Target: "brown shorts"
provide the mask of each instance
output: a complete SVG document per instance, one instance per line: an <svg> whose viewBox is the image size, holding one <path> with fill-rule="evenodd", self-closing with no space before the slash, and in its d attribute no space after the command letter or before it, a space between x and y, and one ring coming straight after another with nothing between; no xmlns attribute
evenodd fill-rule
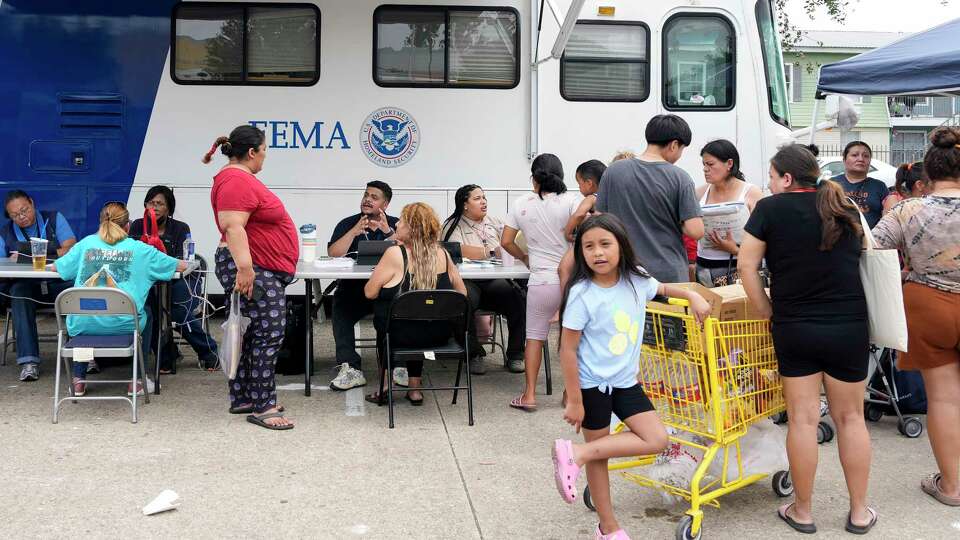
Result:
<svg viewBox="0 0 960 540"><path fill-rule="evenodd" d="M915 370L935 368L953 363L960 363L960 294L943 291L921 284L909 282L904 285L903 292L908 331L908 352L900 355L897 368L904 370Z"/></svg>

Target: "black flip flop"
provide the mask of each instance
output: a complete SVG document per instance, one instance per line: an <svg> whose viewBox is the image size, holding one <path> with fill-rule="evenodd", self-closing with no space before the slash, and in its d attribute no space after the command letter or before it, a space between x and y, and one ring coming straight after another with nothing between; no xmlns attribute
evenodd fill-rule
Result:
<svg viewBox="0 0 960 540"><path fill-rule="evenodd" d="M378 406L383 406L387 405L387 398L385 393L374 393L366 395L364 398L367 402L375 404Z"/></svg>
<svg viewBox="0 0 960 540"><path fill-rule="evenodd" d="M232 407L227 410L231 414L250 414L254 412L253 404L240 407ZM282 406L278 407L278 412L284 412L285 408Z"/></svg>
<svg viewBox="0 0 960 540"><path fill-rule="evenodd" d="M415 400L410 397L408 393L405 397L406 400L413 406L422 406L424 401L425 400L421 397L419 400Z"/></svg>
<svg viewBox="0 0 960 540"><path fill-rule="evenodd" d="M859 535L864 535L868 533L878 521L878 514L873 508L867 507L868 512L872 515L871 521L867 524L863 526L855 525L852 521L850 514L848 512L848 518L845 529L848 532Z"/></svg>
<svg viewBox="0 0 960 540"><path fill-rule="evenodd" d="M246 417L247 421L251 423L270 430L286 430L293 429L294 425L289 424L285 425L272 425L265 422L262 420L273 418L282 418L283 414L279 412L274 413L264 414L259 416L251 414Z"/></svg>
<svg viewBox="0 0 960 540"><path fill-rule="evenodd" d="M796 521L787 514L788 510L796 504L792 503L782 510L778 509L777 513L778 517L788 524L792 528L800 533L809 534L815 534L817 530L815 523L800 523Z"/></svg>

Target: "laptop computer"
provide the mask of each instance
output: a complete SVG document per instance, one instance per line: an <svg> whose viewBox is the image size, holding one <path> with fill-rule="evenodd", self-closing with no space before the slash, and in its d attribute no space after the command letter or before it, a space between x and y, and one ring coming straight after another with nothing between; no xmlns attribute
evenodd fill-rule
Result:
<svg viewBox="0 0 960 540"><path fill-rule="evenodd" d="M455 264L459 264L463 262L461 246L461 242L441 242L444 249L449 253L452 260Z"/></svg>
<svg viewBox="0 0 960 540"><path fill-rule="evenodd" d="M392 240L362 240L358 243L357 256L357 265L364 265L373 266L377 264L386 250L390 247L396 245L396 241Z"/></svg>

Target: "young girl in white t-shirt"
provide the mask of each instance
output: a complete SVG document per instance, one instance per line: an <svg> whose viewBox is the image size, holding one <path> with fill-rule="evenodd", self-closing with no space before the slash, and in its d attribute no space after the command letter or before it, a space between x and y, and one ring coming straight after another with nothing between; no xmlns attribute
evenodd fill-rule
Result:
<svg viewBox="0 0 960 540"><path fill-rule="evenodd" d="M555 440L553 451L556 485L564 500L572 504L577 494L576 482L582 467L586 466L591 495L600 520L595 533L597 539L630 539L616 521L611 504L607 463L609 458L658 454L668 444L668 436L653 407L637 380L642 341L646 302L659 295L686 299L699 322L710 313L710 306L699 294L671 285L661 284L640 267L622 223L613 214L601 214L586 219L582 224L574 248L574 269L564 294L560 356L567 397L563 418L578 431L583 428L585 442L577 445L566 439ZM610 434L611 413L615 413L630 429L616 434Z"/></svg>

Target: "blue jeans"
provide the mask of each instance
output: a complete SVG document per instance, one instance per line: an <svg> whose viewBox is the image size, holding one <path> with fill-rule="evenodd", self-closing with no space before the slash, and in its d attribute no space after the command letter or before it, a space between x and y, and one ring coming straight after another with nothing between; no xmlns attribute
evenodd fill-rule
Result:
<svg viewBox="0 0 960 540"><path fill-rule="evenodd" d="M200 279L189 276L185 279L178 279L171 282L171 321L177 324L177 329L201 360L217 354L217 343L203 328L199 315L194 314L194 310L198 308L201 301L193 296L200 297L202 290ZM175 358L179 356L175 343L169 341L164 344L163 361L164 367L171 365ZM159 332L157 326L159 322L157 315L158 301L152 293L151 306L149 310L153 332ZM157 342L150 341L150 350L156 352Z"/></svg>
<svg viewBox="0 0 960 540"><path fill-rule="evenodd" d="M70 282L51 280L21 279L14 282L10 288L12 316L16 335L17 363L21 365L31 363L39 364L40 360L36 314L38 307L52 308L58 294L74 285ZM42 282L46 283L47 290L45 295L42 288ZM30 299L50 304L41 306Z"/></svg>

